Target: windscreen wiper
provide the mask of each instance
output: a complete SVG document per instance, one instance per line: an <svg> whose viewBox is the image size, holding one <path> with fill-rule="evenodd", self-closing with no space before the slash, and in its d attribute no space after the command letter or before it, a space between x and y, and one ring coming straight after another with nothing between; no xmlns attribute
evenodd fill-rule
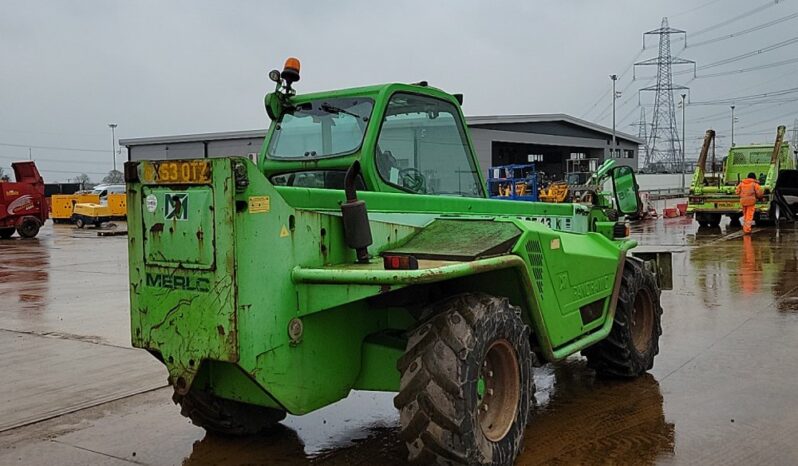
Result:
<svg viewBox="0 0 798 466"><path fill-rule="evenodd" d="M320 106L320 109L328 113L340 114L341 113L352 116L358 119L363 119L363 121L367 121L367 117L355 113L329 104L325 103Z"/></svg>

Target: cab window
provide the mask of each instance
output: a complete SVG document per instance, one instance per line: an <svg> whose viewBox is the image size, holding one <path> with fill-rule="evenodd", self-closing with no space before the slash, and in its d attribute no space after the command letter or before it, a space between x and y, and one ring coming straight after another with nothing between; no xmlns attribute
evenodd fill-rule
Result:
<svg viewBox="0 0 798 466"><path fill-rule="evenodd" d="M481 197L483 193L477 169L474 165L459 113L453 104L433 98L404 93L395 93L389 101L375 151L377 169L383 180L392 185L413 193Z"/></svg>
<svg viewBox="0 0 798 466"><path fill-rule="evenodd" d="M269 157L275 159L316 158L345 155L358 150L362 142L373 106L373 101L366 98L337 98L339 99L318 100L302 103L293 108L287 109L275 126L268 148Z"/></svg>

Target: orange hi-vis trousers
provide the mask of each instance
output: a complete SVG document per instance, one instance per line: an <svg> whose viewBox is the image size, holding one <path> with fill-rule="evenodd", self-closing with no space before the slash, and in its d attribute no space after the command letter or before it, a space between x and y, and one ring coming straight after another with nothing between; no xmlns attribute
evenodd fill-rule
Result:
<svg viewBox="0 0 798 466"><path fill-rule="evenodd" d="M741 207L743 208L743 223L742 225L744 233L751 233L754 218L755 210L755 205Z"/></svg>

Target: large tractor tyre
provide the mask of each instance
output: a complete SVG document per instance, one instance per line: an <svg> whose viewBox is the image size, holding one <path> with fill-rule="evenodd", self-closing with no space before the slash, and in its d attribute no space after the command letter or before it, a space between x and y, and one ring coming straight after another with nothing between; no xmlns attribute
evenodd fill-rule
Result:
<svg viewBox="0 0 798 466"><path fill-rule="evenodd" d="M613 326L608 337L583 351L582 354L587 357L589 367L593 368L599 375L617 377L638 377L653 367L654 358L659 352L658 340L662 332L661 325L662 308L660 302L660 292L653 274L642 266L628 259L625 265L615 313Z"/></svg>
<svg viewBox="0 0 798 466"><path fill-rule="evenodd" d="M218 434L232 436L241 436L258 434L274 426L286 417L285 411L277 409L264 407L221 398L204 391L192 390L186 395L173 394L173 401L181 405L181 414L191 420L193 424L206 430Z"/></svg>
<svg viewBox="0 0 798 466"><path fill-rule="evenodd" d="M16 230L19 235L24 238L31 238L35 237L38 233L42 224L40 220L34 217L24 217L21 221Z"/></svg>
<svg viewBox="0 0 798 466"><path fill-rule="evenodd" d="M14 228L3 228L1 229L0 230L0 239L10 239L12 236L15 230Z"/></svg>
<svg viewBox="0 0 798 466"><path fill-rule="evenodd" d="M530 347L530 329L521 319L519 308L510 305L506 299L480 294L464 294L449 298L430 307L425 313L432 316L410 332L405 354L399 360L397 366L401 375L400 390L393 403L400 411L401 437L406 444L411 464L454 464L511 465L521 448L524 431L534 394L534 383L531 372L534 360Z"/></svg>

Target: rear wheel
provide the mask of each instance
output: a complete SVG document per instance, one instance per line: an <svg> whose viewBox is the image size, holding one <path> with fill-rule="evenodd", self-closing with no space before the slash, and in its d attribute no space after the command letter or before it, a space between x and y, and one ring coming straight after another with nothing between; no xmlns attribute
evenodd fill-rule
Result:
<svg viewBox="0 0 798 466"><path fill-rule="evenodd" d="M262 432L274 426L286 417L285 411L220 398L208 392L197 390L192 390L186 395L173 394L173 401L181 405L181 414L190 419L192 423L209 431L219 434L235 436L252 435Z"/></svg>
<svg viewBox="0 0 798 466"><path fill-rule="evenodd" d="M699 223L700 227L705 228L717 228L720 224L722 218L722 214L702 213L695 213L695 220Z"/></svg>
<svg viewBox="0 0 798 466"><path fill-rule="evenodd" d="M607 338L581 352L588 358L588 365L602 375L621 377L633 377L641 375L653 367L653 360L659 350L658 341L661 334L661 317L660 292L653 274L637 263L627 259L624 269L612 330Z"/></svg>
<svg viewBox="0 0 798 466"><path fill-rule="evenodd" d="M416 464L474 464L511 465L520 450L534 389L531 370L534 360L530 347L530 330L521 319L519 310L504 299L481 294L464 294L447 299L429 308L435 314L410 333L406 351L397 366L401 374L400 391L393 402L400 411L401 437L406 443L410 462Z"/></svg>
<svg viewBox="0 0 798 466"><path fill-rule="evenodd" d="M40 230L41 224L40 220L34 217L24 217L20 223L17 228L17 232L21 237L28 238L32 238L36 236Z"/></svg>
<svg viewBox="0 0 798 466"><path fill-rule="evenodd" d="M758 213L755 218L755 222L757 226L769 227L776 225L781 214L780 209L777 203L772 203L769 209L768 215L768 219L761 219L761 217Z"/></svg>
<svg viewBox="0 0 798 466"><path fill-rule="evenodd" d="M4 229L0 229L0 239L10 239L12 236L15 230L14 228L2 228Z"/></svg>

